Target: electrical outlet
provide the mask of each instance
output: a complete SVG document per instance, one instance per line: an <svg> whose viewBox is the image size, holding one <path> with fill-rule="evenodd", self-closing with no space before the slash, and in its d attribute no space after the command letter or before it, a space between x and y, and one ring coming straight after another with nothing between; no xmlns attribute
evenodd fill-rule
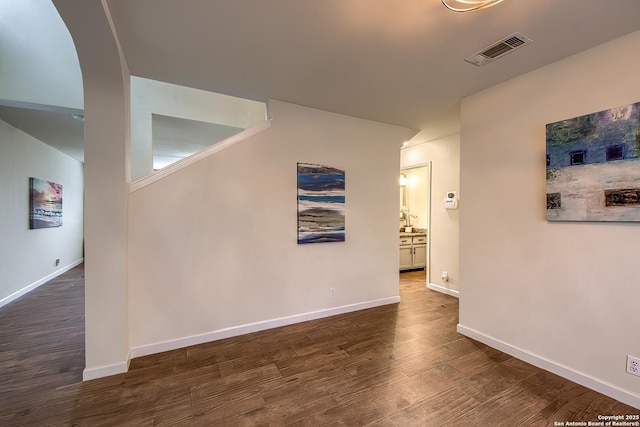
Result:
<svg viewBox="0 0 640 427"><path fill-rule="evenodd" d="M448 272L444 271L443 271L442 275L442 279L444 282L448 282Z"/></svg>
<svg viewBox="0 0 640 427"><path fill-rule="evenodd" d="M330 288L329 291L329 296L330 298L334 298L335 297L336 289L334 288Z"/></svg>
<svg viewBox="0 0 640 427"><path fill-rule="evenodd" d="M628 355L627 358L627 365L626 372L633 375L640 376L640 358L635 357Z"/></svg>
<svg viewBox="0 0 640 427"><path fill-rule="evenodd" d="M59 266L60 262L60 259L56 259L54 263L55 268L56 267Z"/></svg>

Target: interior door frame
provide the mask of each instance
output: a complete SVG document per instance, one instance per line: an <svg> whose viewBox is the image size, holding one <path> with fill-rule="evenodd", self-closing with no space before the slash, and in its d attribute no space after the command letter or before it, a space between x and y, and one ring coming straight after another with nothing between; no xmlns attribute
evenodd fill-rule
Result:
<svg viewBox="0 0 640 427"><path fill-rule="evenodd" d="M432 202L432 161L427 161L425 162L419 163L401 167L400 172L407 170L416 169L423 167L427 167L427 196L426 200L427 204L426 208L427 214L426 228L427 232L426 236L427 240L426 267L425 266L426 284L430 283L431 261L431 230Z"/></svg>

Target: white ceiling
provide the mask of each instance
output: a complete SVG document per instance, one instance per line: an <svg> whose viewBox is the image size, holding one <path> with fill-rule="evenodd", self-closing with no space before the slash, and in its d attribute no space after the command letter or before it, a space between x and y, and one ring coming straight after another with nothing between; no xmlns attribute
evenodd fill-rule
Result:
<svg viewBox="0 0 640 427"><path fill-rule="evenodd" d="M21 130L35 138L80 161L84 161L83 121L74 119L71 112L65 111L30 108L26 106L12 106L0 105L0 119Z"/></svg>
<svg viewBox="0 0 640 427"><path fill-rule="evenodd" d="M492 8L469 13L454 13L435 0L107 0L129 69L134 75L261 101L272 98L340 113L419 129L457 104L462 97L628 33L640 29L640 0L507 0ZM515 32L521 32L534 42L482 68L466 63L464 58Z"/></svg>
<svg viewBox="0 0 640 427"><path fill-rule="evenodd" d="M243 128L180 118L156 114L152 114L153 152L153 169L160 169L174 162L189 156L236 134L244 130Z"/></svg>
<svg viewBox="0 0 640 427"><path fill-rule="evenodd" d="M420 129L424 129L444 114L452 111L463 97L571 55L640 29L640 0L507 0L492 8L470 13L454 13L435 0L106 0L130 71L133 75L265 102L271 98L368 119ZM533 39L532 43L482 67L465 63L464 58L515 32L519 32ZM48 143L47 130L35 114L32 120L14 117L22 111L3 108L0 117L12 117L13 123L23 123L27 132ZM0 0L17 6L13 0Z"/></svg>

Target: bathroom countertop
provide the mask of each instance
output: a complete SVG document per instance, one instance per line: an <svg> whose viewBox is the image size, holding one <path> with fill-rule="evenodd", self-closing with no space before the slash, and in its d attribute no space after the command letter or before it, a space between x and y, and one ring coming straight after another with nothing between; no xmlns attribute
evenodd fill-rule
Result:
<svg viewBox="0 0 640 427"><path fill-rule="evenodd" d="M410 232L405 232L401 230L399 233L400 237L407 237L422 236L426 236L426 229L421 229L417 228Z"/></svg>

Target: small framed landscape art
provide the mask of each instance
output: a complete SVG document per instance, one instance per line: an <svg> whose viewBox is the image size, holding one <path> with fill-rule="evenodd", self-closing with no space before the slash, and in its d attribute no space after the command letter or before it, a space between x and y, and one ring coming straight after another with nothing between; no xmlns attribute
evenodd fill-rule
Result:
<svg viewBox="0 0 640 427"><path fill-rule="evenodd" d="M547 221L606 221L635 222L640 221L640 102L561 121L546 125L546 176L547 198Z"/></svg>
<svg viewBox="0 0 640 427"><path fill-rule="evenodd" d="M345 242L345 171L327 166L305 163L297 163L298 240L298 244L329 242Z"/></svg>
<svg viewBox="0 0 640 427"><path fill-rule="evenodd" d="M29 217L30 229L35 229L57 227L61 227L63 218L62 204L63 198L62 185L41 179L29 177L30 197L30 202Z"/></svg>

